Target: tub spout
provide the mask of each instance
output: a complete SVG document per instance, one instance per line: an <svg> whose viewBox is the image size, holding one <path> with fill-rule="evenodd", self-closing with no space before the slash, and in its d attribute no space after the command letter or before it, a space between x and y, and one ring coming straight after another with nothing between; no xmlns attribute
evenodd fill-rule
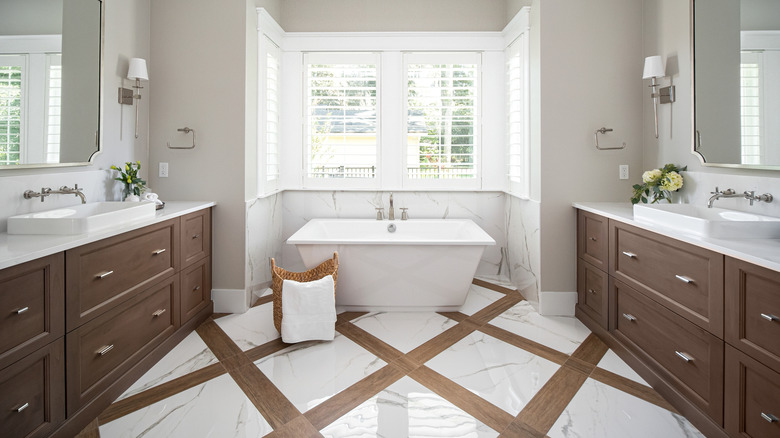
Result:
<svg viewBox="0 0 780 438"><path fill-rule="evenodd" d="M394 214L393 194L393 193L390 194L389 203L388 220L395 220L394 215Z"/></svg>

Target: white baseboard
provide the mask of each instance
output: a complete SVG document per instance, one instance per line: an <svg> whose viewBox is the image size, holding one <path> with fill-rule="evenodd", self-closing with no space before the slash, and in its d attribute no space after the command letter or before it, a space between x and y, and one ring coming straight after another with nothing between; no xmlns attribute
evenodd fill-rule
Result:
<svg viewBox="0 0 780 438"><path fill-rule="evenodd" d="M212 301L214 302L214 313L245 313L249 308L249 294L243 289L212 289L211 294Z"/></svg>
<svg viewBox="0 0 780 438"><path fill-rule="evenodd" d="M538 310L541 315L546 316L574 316L575 312L575 306L577 302L577 292L563 292L541 291L539 294L539 303Z"/></svg>

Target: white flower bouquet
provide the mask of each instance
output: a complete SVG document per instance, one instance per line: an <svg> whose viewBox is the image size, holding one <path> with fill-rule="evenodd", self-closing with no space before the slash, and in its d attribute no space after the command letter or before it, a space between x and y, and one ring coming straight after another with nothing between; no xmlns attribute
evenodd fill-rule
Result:
<svg viewBox="0 0 780 438"><path fill-rule="evenodd" d="M633 194L631 200L632 204L643 203L656 203L664 199L671 203L671 193L676 191L683 187L683 177L678 173L687 170L687 165L681 168L673 164L667 164L662 168L645 171L642 176L643 184L635 184L633 187Z"/></svg>

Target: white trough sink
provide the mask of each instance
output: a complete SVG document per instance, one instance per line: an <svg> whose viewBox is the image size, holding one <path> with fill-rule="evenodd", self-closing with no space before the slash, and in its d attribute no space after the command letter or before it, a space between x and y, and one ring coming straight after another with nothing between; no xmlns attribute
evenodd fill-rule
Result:
<svg viewBox="0 0 780 438"><path fill-rule="evenodd" d="M720 208L710 208L689 204L654 204L646 205L636 204L633 209L635 221L674 229L681 232L698 236L722 239L743 239L756 238L771 239L780 238L780 218L755 214Z"/></svg>
<svg viewBox="0 0 780 438"><path fill-rule="evenodd" d="M71 235L89 233L136 221L153 218L156 213L156 206L154 202L94 202L96 203L81 204L70 207L8 217L8 234L30 234Z"/></svg>

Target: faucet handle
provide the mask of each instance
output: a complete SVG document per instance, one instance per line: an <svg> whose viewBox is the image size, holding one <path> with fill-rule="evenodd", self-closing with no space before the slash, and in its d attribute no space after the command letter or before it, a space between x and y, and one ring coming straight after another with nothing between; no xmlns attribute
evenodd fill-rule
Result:
<svg viewBox="0 0 780 438"><path fill-rule="evenodd" d="M380 220L380 221L384 219L384 208L380 207L376 207L377 212L376 216L376 220Z"/></svg>
<svg viewBox="0 0 780 438"><path fill-rule="evenodd" d="M710 194L718 194L720 193L719 188L717 185L714 192L710 192Z"/></svg>
<svg viewBox="0 0 780 438"><path fill-rule="evenodd" d="M401 216L401 220L408 220L408 214L407 212L408 208L406 207L401 207L402 214Z"/></svg>

